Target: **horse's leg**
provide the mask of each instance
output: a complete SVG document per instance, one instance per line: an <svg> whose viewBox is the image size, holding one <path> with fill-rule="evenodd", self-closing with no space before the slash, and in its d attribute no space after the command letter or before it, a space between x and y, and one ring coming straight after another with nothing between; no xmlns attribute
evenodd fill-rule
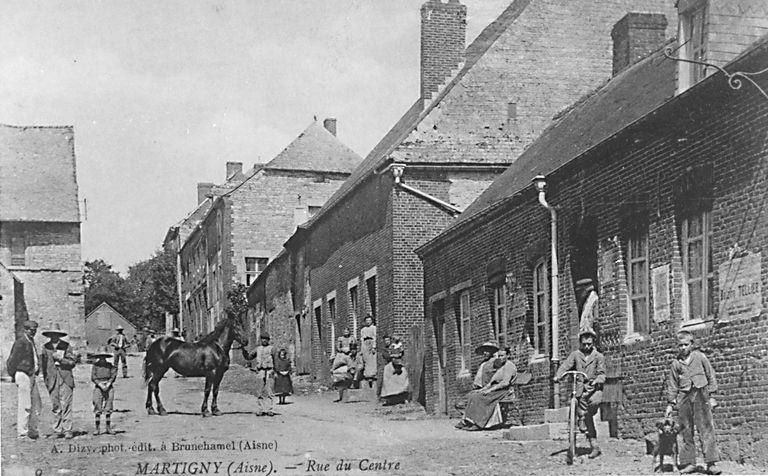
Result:
<svg viewBox="0 0 768 476"><path fill-rule="evenodd" d="M160 373L156 377L154 389L155 401L156 399L158 413L161 417L167 415L167 412L161 402L160 397L160 390L159 385L162 378L165 372Z"/></svg>
<svg viewBox="0 0 768 476"><path fill-rule="evenodd" d="M154 375L150 375L149 379L147 382L147 392L146 407L148 415L155 415L156 413L153 407L152 398L154 391L154 387L155 383L154 379Z"/></svg>
<svg viewBox="0 0 768 476"><path fill-rule="evenodd" d="M224 371L220 371L214 376L212 400L211 406L212 414L217 417L223 413L219 410L217 403L217 399L220 385L222 378L223 380Z"/></svg>
<svg viewBox="0 0 768 476"><path fill-rule="evenodd" d="M208 400L211 390L215 374L213 375L210 373L206 375L204 394L204 397L202 405L201 412L202 416L205 417L209 416L208 407Z"/></svg>

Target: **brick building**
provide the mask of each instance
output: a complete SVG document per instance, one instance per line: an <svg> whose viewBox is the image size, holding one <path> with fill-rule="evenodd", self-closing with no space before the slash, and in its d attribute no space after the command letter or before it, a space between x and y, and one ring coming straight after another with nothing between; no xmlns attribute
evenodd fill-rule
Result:
<svg viewBox="0 0 768 476"><path fill-rule="evenodd" d="M227 303L226 296L233 282L241 282L249 286L271 259L280 252L282 245L295 229L317 211L363 159L336 138L336 119L326 119L323 123L313 122L277 156L266 164L256 166L249 172L243 173L241 163L227 163L227 181L222 185L198 184L199 206L190 216L171 229L166 237L166 246L178 246L182 326L188 339L208 333L222 316Z"/></svg>
<svg viewBox="0 0 768 476"><path fill-rule="evenodd" d="M69 340L76 345L83 344L84 318L83 274L81 259L80 220L73 126L43 127L23 127L0 125L0 319L1 336L0 353L8 352L16 334L21 331L21 324L28 319L37 320L44 330L56 322L69 332Z"/></svg>
<svg viewBox="0 0 768 476"><path fill-rule="evenodd" d="M256 307L281 309L281 315L298 318L304 362L311 362L315 367L302 369L325 379L334 337L346 326L356 331L362 318L369 313L376 316L379 335L386 333L405 338L410 370L417 380L421 372L418 343L423 324L422 264L413 250L441 232L473 200L546 128L555 114L609 78L612 67L610 31L614 24L631 9L672 12L669 1L514 1L464 49L466 7L455 0L446 3L430 0L421 7L421 96L369 154L364 162L315 217L297 231L286 246L289 278L285 285L261 294ZM672 29L663 20L646 25L647 36L666 38Z"/></svg>
<svg viewBox="0 0 768 476"><path fill-rule="evenodd" d="M417 251L423 259L428 350L426 370L427 406L430 411L455 414L454 405L471 387L471 376L479 363L471 350L486 339L512 347L519 369L531 371L534 379L519 392L522 420L533 423L543 422L544 409L566 400L567 388L558 393L551 382L552 366L576 348L580 308L577 280L590 277L597 285L599 304L594 326L598 333L598 347L607 357L608 375L603 416L612 420L619 436L638 437L651 430L665 408L664 380L676 350L676 333L681 327L692 330L714 365L721 390L715 421L722 452L731 459L766 462L768 416L768 359L766 297L768 274L764 245L768 240L768 215L763 211L768 182L768 99L749 83L734 91L722 72L715 72L674 96L683 65L656 53L623 71L565 113L443 233ZM545 200L556 209L559 311L552 319L551 215L538 200L531 179L538 174L546 176ZM764 36L725 66L726 71L759 71L768 67L768 36ZM765 91L768 87L768 76L754 77ZM741 42L761 30L733 35ZM722 66L723 57L711 58Z"/></svg>

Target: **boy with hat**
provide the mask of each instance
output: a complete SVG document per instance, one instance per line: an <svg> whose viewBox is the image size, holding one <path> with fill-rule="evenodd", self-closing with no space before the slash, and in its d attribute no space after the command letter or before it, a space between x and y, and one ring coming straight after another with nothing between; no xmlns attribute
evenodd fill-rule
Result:
<svg viewBox="0 0 768 476"><path fill-rule="evenodd" d="M18 397L17 408L17 435L19 439L29 438L33 439L37 438L37 422L42 405L36 381L36 377L40 370L40 358L33 340L38 328L37 322L29 320L25 322L23 326L24 330L22 335L15 340L6 362L7 371L17 386Z"/></svg>
<svg viewBox="0 0 768 476"><path fill-rule="evenodd" d="M98 435L100 431L100 424L101 414L104 413L106 426L105 433L110 434L114 434L111 428L111 414L113 410L114 390L114 383L117 376L117 367L106 360L113 356L109 353L98 353L93 356L97 360L92 364L91 380L95 386L93 393L93 401L95 417L95 428L94 435Z"/></svg>
<svg viewBox="0 0 768 476"><path fill-rule="evenodd" d="M254 352L250 354L244 347L242 352L243 356L246 360L251 360L255 358L255 362L251 370L257 373L256 390L257 403L258 403L257 415L263 415L274 416L272 409L273 401L273 395L274 365L276 354L276 350L270 343L270 335L265 331L260 334L261 343Z"/></svg>
<svg viewBox="0 0 768 476"><path fill-rule="evenodd" d="M128 372L126 356L127 349L130 344L127 337L123 332L125 327L118 325L116 329L117 334L109 339L114 349L114 365L116 369L119 365L120 361L122 361L122 366L123 378L128 378Z"/></svg>
<svg viewBox="0 0 768 476"><path fill-rule="evenodd" d="M577 413L579 418L579 428L581 432L586 432L591 449L589 458L595 458L601 455L601 451L596 441L596 430L593 417L597 412L602 401L602 389L606 379L605 362L603 354L596 350L594 346L595 332L591 329L584 329L579 334L580 348L569 355L569 357L559 366L553 381L558 382L563 376L566 371L574 370L583 372L587 375L586 380L577 377L576 394L578 401Z"/></svg>
<svg viewBox="0 0 768 476"><path fill-rule="evenodd" d="M45 383L50 395L52 404L52 410L56 418L53 431L61 437L62 433L67 439L73 438L72 425L72 401L75 384L73 374L73 369L76 363L76 359L72 351L70 344L61 339L68 334L62 331L59 324L55 324L51 330L44 331L43 335L51 339L43 346L42 363L42 368Z"/></svg>

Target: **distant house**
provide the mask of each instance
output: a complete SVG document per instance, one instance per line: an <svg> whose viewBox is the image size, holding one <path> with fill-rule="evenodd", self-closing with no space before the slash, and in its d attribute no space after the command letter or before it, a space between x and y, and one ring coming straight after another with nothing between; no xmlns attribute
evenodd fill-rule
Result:
<svg viewBox="0 0 768 476"><path fill-rule="evenodd" d="M244 174L241 162L227 162L227 176L224 185L198 184L198 208L186 219L171 229L166 237L166 246L176 246L178 255L181 325L188 339L209 333L224 313L227 303L227 293L234 282L250 285L281 250L284 243L299 224L308 220L338 188L363 159L336 138L336 119L326 119L321 123L315 120L279 154L268 163L258 165ZM254 334L261 330L260 314L252 314L249 324ZM280 345L293 344L286 341Z"/></svg>
<svg viewBox="0 0 768 476"><path fill-rule="evenodd" d="M110 337L116 335L116 328L121 325L124 329L123 334L131 341L137 334L137 328L120 313L107 303L103 302L85 318L85 330L86 342L88 349L95 350L112 349L107 345Z"/></svg>
<svg viewBox="0 0 768 476"><path fill-rule="evenodd" d="M15 335L20 332L23 321L29 319L37 321L44 330L56 322L69 333L69 340L76 345L82 344L84 339L84 303L81 255L80 220L73 126L27 127L0 125L0 270L0 336L0 354L8 352Z"/></svg>

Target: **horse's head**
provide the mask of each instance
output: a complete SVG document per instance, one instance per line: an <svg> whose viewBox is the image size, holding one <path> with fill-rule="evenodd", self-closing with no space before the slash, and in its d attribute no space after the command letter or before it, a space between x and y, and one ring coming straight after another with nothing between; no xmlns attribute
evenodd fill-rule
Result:
<svg viewBox="0 0 768 476"><path fill-rule="evenodd" d="M243 317L239 314L234 312L228 311L228 318L231 324L231 329L233 334L234 340L238 342L242 348L247 346L249 341L248 337L243 321Z"/></svg>

